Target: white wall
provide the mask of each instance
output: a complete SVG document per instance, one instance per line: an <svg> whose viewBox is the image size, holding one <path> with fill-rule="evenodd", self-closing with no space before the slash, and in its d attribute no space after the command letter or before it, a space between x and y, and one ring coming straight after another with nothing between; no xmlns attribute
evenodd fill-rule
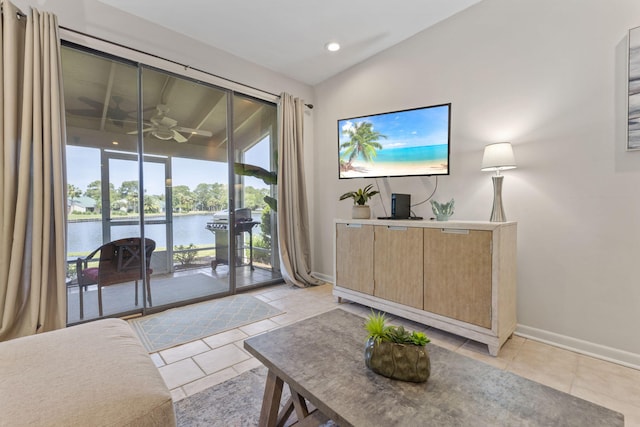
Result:
<svg viewBox="0 0 640 427"><path fill-rule="evenodd" d="M490 142L511 141L519 168L506 172L503 194L507 219L518 221L518 332L640 367L640 261L640 152L625 152L626 37L629 29L640 25L640 3L636 0L486 0L345 72L316 86L314 173L315 190L314 269L321 277L333 278L332 231L334 217L350 217L350 202L338 202L338 195L373 182L365 180L338 180L337 119L442 103L452 102L451 176L440 177L435 200L456 199L455 219L488 220L492 202L491 174L480 172L483 147ZM422 200L433 190L434 178L397 178L379 180L387 210L391 192L411 192L413 202ZM414 209L417 215L432 217L428 203ZM372 205L375 216L384 214L379 198Z"/></svg>

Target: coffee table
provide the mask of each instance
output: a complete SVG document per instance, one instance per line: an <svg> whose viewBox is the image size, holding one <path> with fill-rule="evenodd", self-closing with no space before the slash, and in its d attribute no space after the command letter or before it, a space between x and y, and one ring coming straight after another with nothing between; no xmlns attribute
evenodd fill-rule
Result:
<svg viewBox="0 0 640 427"><path fill-rule="evenodd" d="M428 382L419 384L393 380L376 374L365 367L363 352L367 333L364 329L365 319L340 309L335 310L247 339L243 346L268 368L264 399L260 419L260 426L281 425L294 410L305 424L319 413L310 413L307 402L341 427L356 426L567 426L624 426L624 418L622 414L467 357L455 353L432 344L427 345L431 361L431 375ZM292 397L279 414L283 384L288 383Z"/></svg>

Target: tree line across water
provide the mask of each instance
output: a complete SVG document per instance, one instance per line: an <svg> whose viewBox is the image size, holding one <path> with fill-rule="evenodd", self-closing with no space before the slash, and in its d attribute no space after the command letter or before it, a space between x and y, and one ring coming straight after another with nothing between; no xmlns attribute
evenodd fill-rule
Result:
<svg viewBox="0 0 640 427"><path fill-rule="evenodd" d="M186 185L179 185L172 188L172 204L174 212L185 213L199 211L219 211L228 207L228 185L219 183L210 184L200 183L192 190ZM117 189L113 183L109 184L111 214L122 215L139 212L138 180L124 181ZM87 185L85 191L73 184L68 184L67 193L70 201L78 200L82 196L95 200L95 212L102 212L102 185L100 180L96 180ZM251 186L243 186L244 196L244 206L254 210L263 210L266 205L264 198L269 195L269 190L265 188L255 188ZM144 213L158 213L163 211L166 205L165 194L159 195L144 194Z"/></svg>

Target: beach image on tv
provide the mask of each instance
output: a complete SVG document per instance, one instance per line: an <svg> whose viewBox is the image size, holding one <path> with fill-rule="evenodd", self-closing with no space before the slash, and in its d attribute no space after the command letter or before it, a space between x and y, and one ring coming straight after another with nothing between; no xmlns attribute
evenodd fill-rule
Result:
<svg viewBox="0 0 640 427"><path fill-rule="evenodd" d="M339 148L339 178L345 178L405 176L418 175L433 175L448 174L450 104L442 105L367 116L338 120Z"/></svg>

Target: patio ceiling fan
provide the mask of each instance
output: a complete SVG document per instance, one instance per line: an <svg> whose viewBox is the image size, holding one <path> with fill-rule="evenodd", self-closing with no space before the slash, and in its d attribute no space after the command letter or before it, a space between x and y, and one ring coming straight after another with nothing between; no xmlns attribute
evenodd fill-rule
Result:
<svg viewBox="0 0 640 427"><path fill-rule="evenodd" d="M187 142L187 139L182 133L200 136L211 137L213 133L210 131L179 126L177 120L171 118L166 115L170 109L165 104L159 104L156 108L158 113L149 119L150 123L145 124L146 127L142 130L143 134L148 132L155 137L162 140L169 140L173 139L179 143ZM128 134L137 134L139 131L133 131Z"/></svg>

